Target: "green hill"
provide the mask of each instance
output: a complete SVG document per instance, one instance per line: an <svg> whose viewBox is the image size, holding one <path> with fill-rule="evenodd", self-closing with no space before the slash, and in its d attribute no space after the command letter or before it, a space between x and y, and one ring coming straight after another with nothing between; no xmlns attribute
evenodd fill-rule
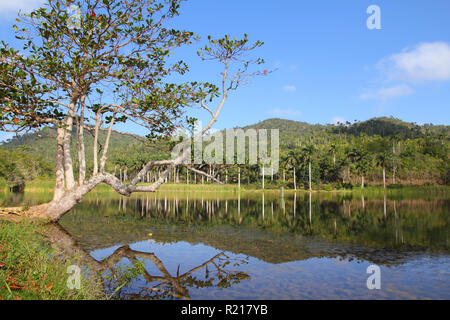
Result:
<svg viewBox="0 0 450 320"><path fill-rule="evenodd" d="M396 136L401 139L412 138L417 138L435 135L448 135L450 132L450 126L426 124L421 126L415 123L411 123L390 117L379 117L370 119L366 121L359 121L335 124L311 124L304 122L275 118L269 119L245 127L242 129L279 129L281 139L284 143L286 140L310 138L312 139L326 135L336 135L340 136L344 135L359 136L364 134L368 136L378 135L384 137Z"/></svg>
<svg viewBox="0 0 450 320"><path fill-rule="evenodd" d="M450 180L449 156L450 144L450 126L426 124L422 125L406 122L393 118L382 117L360 122L321 125L282 119L269 119L241 128L245 129L280 129L280 167L290 176L284 181L289 187L292 183L292 173L288 172L296 169L296 176L300 186L304 185L308 175L303 147L311 145L314 150L312 168L312 180L314 184L345 183L357 184L364 174L366 181L379 183L381 176L380 156L384 157L385 168L392 181L415 184L428 182L448 184ZM148 147L131 135L112 132L107 168L111 173L116 165L128 169L129 175L133 175L147 160L169 159L168 145L162 143ZM32 156L54 164L56 150L54 129L49 128L37 134L28 134L12 138L1 145L5 150L26 152ZM244 166L241 178L250 183L259 183L259 166ZM86 131L85 136L87 168L92 168L92 151L93 137ZM235 182L238 170L218 165L217 170L228 170L231 181ZM99 140L100 146L105 139L106 133L101 131ZM76 152L73 153L75 166L77 166ZM73 139L72 146L75 152L76 144Z"/></svg>
<svg viewBox="0 0 450 320"><path fill-rule="evenodd" d="M18 149L29 153L34 156L38 156L50 162L55 162L56 152L56 130L52 128L48 128L36 134L26 134L14 137L4 142L1 147L7 150L16 150ZM120 134L116 132L112 132L110 140L110 154L114 154L116 152L122 152L127 147L138 143L138 140L129 135ZM92 152L89 152L92 148L94 140L92 135L87 131L85 131L86 160L88 165L92 163L93 156ZM99 132L99 149L100 151L106 138L106 132ZM75 154L76 142L72 138L72 154ZM75 130L72 135L75 136Z"/></svg>
<svg viewBox="0 0 450 320"><path fill-rule="evenodd" d="M410 123L394 118L380 117L382 118L374 118L366 121L336 125L332 124L323 125L276 118L269 119L247 126L241 128L244 129L280 129L280 138L283 145L301 141L313 141L328 140L336 138L342 138L343 135L354 136L366 135L369 136L378 135L382 137L390 137L395 136L400 139L415 138L421 138L429 136L437 136L442 135L447 137L450 133L450 126L428 124L420 126L414 123ZM20 149L28 152L33 155L41 157L49 161L54 161L56 150L55 140L56 132L52 127L42 131L38 134L26 134L14 137L4 142L1 147L7 150L13 150ZM110 155L112 156L118 153L123 153L140 145L138 140L129 135L121 134L117 132L112 132L110 146ZM93 138L88 132L85 132L85 143L87 151L92 150ZM100 132L99 143L102 144L106 136L106 132ZM92 154L87 152L87 161L92 161ZM75 142L71 141L74 148L75 148Z"/></svg>
<svg viewBox="0 0 450 320"><path fill-rule="evenodd" d="M449 126L426 124L421 126L415 123L410 123L390 117L381 117L379 118L375 118L362 122L355 122L354 124L345 126L344 132L354 135L366 134L370 136L374 135L378 135L382 137L395 136L406 138L417 138L432 135L449 134ZM343 129L343 124L332 130L337 133Z"/></svg>

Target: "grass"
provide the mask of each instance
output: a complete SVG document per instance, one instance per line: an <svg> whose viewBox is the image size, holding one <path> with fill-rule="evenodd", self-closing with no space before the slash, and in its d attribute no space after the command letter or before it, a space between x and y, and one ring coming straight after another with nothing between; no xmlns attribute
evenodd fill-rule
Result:
<svg viewBox="0 0 450 320"><path fill-rule="evenodd" d="M67 287L67 280L69 276L67 269L71 263L53 250L48 242L44 240L43 234L45 226L39 223L26 220L17 223L0 220L0 300L87 300L104 298L101 288L88 280L86 274L82 273L81 280L81 286L79 290L72 290Z"/></svg>
<svg viewBox="0 0 450 320"><path fill-rule="evenodd" d="M203 192L208 191L222 191L227 192L227 191L250 190L256 190L256 188L252 186L247 186L241 185L240 190L237 185L233 184L222 184L224 185L216 184L191 184L179 183L177 184L163 184L158 190L165 191L199 191Z"/></svg>
<svg viewBox="0 0 450 320"><path fill-rule="evenodd" d="M173 183L167 183L162 185L158 190L163 191L178 191L201 192L225 192L248 191L262 191L260 184L250 184L250 185L242 183L240 188L235 184L226 184L222 185L214 183L197 184ZM438 192L443 191L449 192L450 188L447 186L436 185L428 186L419 186L407 185L398 187L397 185L388 186L385 190L382 185L370 185L362 189L358 186L355 186L351 189L332 189L326 190L323 186L319 189L316 185L313 191L318 192L355 193L361 193L365 194L370 193L396 193L400 191L403 193L406 192L414 192L422 190L434 191ZM53 190L55 181L46 179L37 179L27 183L26 187L26 191L46 191ZM93 190L98 192L108 191L112 191L111 187L105 184L100 184ZM281 187L267 182L265 190L268 191L279 191ZM300 187L296 192L308 192L308 190ZM285 192L294 192L294 189L284 188ZM146 186L148 183L144 183Z"/></svg>

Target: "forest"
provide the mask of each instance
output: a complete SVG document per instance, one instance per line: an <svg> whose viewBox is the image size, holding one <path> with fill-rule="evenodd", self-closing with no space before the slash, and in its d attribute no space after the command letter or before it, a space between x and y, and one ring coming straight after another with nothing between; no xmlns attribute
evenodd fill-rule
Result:
<svg viewBox="0 0 450 320"><path fill-rule="evenodd" d="M405 122L397 119L384 117L362 121L323 125L279 119L269 119L241 129L280 129L280 170L273 175L265 178L264 188L308 189L311 175L311 189L321 189L325 190L358 188L374 185L392 188L407 185L439 184L448 185L450 180L449 159L449 126L421 125ZM20 185L37 177L52 177L54 173L56 146L51 138L57 133L51 127L37 134L16 136L1 145L0 178L10 186ZM170 143L164 140L150 143L143 143L144 137L113 132L111 136L110 160L107 164L107 170L123 181L131 180L148 160L159 160L170 159ZM202 164L194 167L205 170L225 183L251 186L255 188L262 188L261 168L257 165L248 165ZM201 177L187 168L175 168L167 178L167 182L176 183L205 184L214 182L207 177ZM148 171L145 182L153 182L160 176L161 169ZM87 171L93 171L92 155L87 154ZM98 141L100 153L106 135L103 131ZM87 135L85 139L88 149L93 143L93 136ZM73 158L74 164L77 168L77 159ZM72 143L72 148L76 149L76 143Z"/></svg>
<svg viewBox="0 0 450 320"><path fill-rule="evenodd" d="M39 156L34 156L27 152L26 148L21 148L11 151L0 148L0 189L7 188L11 191L16 191L23 192L27 182L37 178L49 178L54 176L54 167L51 162L45 160Z"/></svg>

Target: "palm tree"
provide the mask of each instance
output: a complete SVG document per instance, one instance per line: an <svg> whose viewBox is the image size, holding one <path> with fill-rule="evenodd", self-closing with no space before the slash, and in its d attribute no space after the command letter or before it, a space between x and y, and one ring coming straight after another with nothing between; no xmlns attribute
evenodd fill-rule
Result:
<svg viewBox="0 0 450 320"><path fill-rule="evenodd" d="M294 150L290 150L285 157L284 161L286 164L286 168L288 168L293 169L294 183L294 187L295 191L297 189L296 180L296 169L298 166L300 161L299 160L300 157L299 156L298 152Z"/></svg>
<svg viewBox="0 0 450 320"><path fill-rule="evenodd" d="M391 155L392 165L392 180L395 185L396 179L396 173L398 169L399 164L400 152L401 135L397 134L398 135L394 135L389 139L392 143L392 151Z"/></svg>
<svg viewBox="0 0 450 320"><path fill-rule="evenodd" d="M367 152L361 151L359 154L358 158L356 160L356 168L361 177L361 188L364 188L365 184L365 175L366 177L368 170L369 172L370 164L371 160Z"/></svg>
<svg viewBox="0 0 450 320"><path fill-rule="evenodd" d="M302 151L302 157L304 161L308 163L309 179L309 191L312 191L312 179L311 164L315 151L315 147L313 144L309 144L303 148Z"/></svg>
<svg viewBox="0 0 450 320"><path fill-rule="evenodd" d="M390 158L388 153L387 152L383 152L376 155L376 162L377 166L381 167L383 171L383 185L385 189L386 187L386 166Z"/></svg>
<svg viewBox="0 0 450 320"><path fill-rule="evenodd" d="M329 153L333 155L333 164L336 165L336 157L337 145L334 143L333 142L330 146Z"/></svg>
<svg viewBox="0 0 450 320"><path fill-rule="evenodd" d="M350 174L350 167L353 162L360 156L360 150L354 147L354 148L347 149L345 153L346 153L348 168L348 175L349 183L351 183Z"/></svg>

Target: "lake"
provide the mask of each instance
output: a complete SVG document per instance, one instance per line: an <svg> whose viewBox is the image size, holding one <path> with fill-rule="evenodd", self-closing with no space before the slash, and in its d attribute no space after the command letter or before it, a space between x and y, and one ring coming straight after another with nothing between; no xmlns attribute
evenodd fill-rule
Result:
<svg viewBox="0 0 450 320"><path fill-rule="evenodd" d="M115 262L108 273L107 290L122 299L450 299L450 232L449 198L447 193L405 193L364 195L356 193L341 194L325 193L317 194L269 191L265 192L160 192L153 194L136 194L128 198L109 192L93 192L59 221L61 225L91 257L98 261ZM1 197L0 205L30 205L49 201L49 193L26 193ZM368 267L374 265L380 268L381 289L368 289Z"/></svg>

